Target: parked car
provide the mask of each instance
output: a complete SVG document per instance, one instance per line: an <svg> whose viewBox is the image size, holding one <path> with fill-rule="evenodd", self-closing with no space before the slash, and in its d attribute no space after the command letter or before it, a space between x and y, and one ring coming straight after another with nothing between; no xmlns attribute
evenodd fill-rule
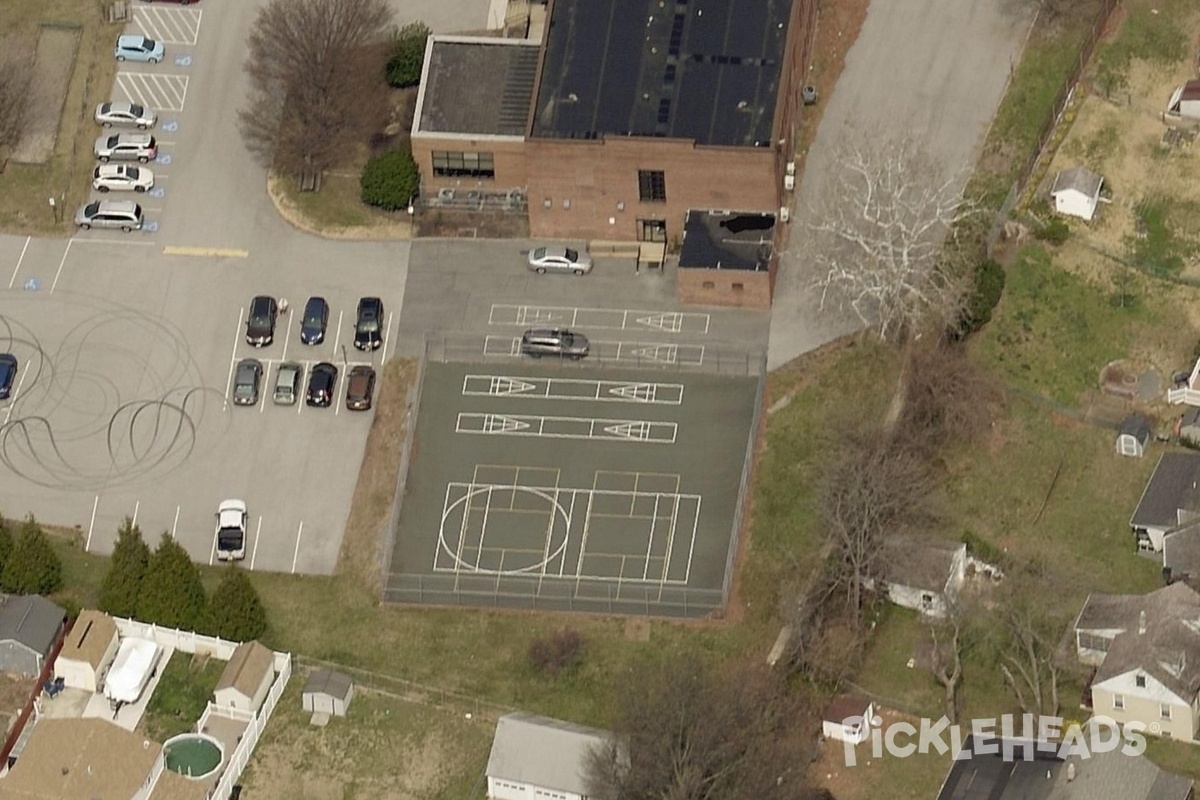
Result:
<svg viewBox="0 0 1200 800"><path fill-rule="evenodd" d="M363 297L358 303L355 329L354 346L361 350L374 350L379 348L382 342L382 326L385 312L381 299L376 297Z"/></svg>
<svg viewBox="0 0 1200 800"><path fill-rule="evenodd" d="M256 405L259 398L259 386L263 371L263 366L261 362L255 359L244 359L239 361L236 367L233 391L233 401L235 405Z"/></svg>
<svg viewBox="0 0 1200 800"><path fill-rule="evenodd" d="M285 362L280 364L273 393L273 402L278 405L291 405L295 404L299 395L301 381L303 377L304 369L302 365L296 362Z"/></svg>
<svg viewBox="0 0 1200 800"><path fill-rule="evenodd" d="M586 336L564 329L530 329L523 334L520 347L522 353L537 358L546 355L566 357L572 359L581 359L589 354L590 344Z"/></svg>
<svg viewBox="0 0 1200 800"><path fill-rule="evenodd" d="M371 366L360 365L352 368L348 376L346 395L346 406L348 410L367 410L371 408L376 375L375 371Z"/></svg>
<svg viewBox="0 0 1200 800"><path fill-rule="evenodd" d="M131 126L143 130L153 127L157 121L156 112L141 105L123 101L109 101L98 105L95 111L95 121L104 127L119 126Z"/></svg>
<svg viewBox="0 0 1200 800"><path fill-rule="evenodd" d="M18 359L10 353L4 353L0 355L0 400L8 399L10 397L18 370Z"/></svg>
<svg viewBox="0 0 1200 800"><path fill-rule="evenodd" d="M131 191L143 193L154 187L154 174L152 170L146 167L120 164L101 164L94 169L92 182L93 188L102 193L106 193L110 191Z"/></svg>
<svg viewBox="0 0 1200 800"><path fill-rule="evenodd" d="M275 298L268 296L257 296L252 299L246 325L246 342L252 346L259 347L270 345L273 341L275 326L278 312L278 308Z"/></svg>
<svg viewBox="0 0 1200 800"><path fill-rule="evenodd" d="M118 61L129 61L159 63L164 59L165 49L163 43L140 35L127 34L119 36L114 51L115 56Z"/></svg>
<svg viewBox="0 0 1200 800"><path fill-rule="evenodd" d="M100 228L118 228L126 232L143 228L143 213L140 205L131 201L122 201L100 200L82 206L77 212L74 219L76 226L85 230L95 227Z"/></svg>
<svg viewBox="0 0 1200 800"><path fill-rule="evenodd" d="M217 514L216 541L217 560L228 561L244 559L246 547L247 507L244 501L232 499L220 502Z"/></svg>
<svg viewBox="0 0 1200 800"><path fill-rule="evenodd" d="M338 371L335 365L328 362L322 362L315 365L311 370L306 397L306 405L314 407L327 407L332 404L334 395L333 391L336 383Z"/></svg>
<svg viewBox="0 0 1200 800"><path fill-rule="evenodd" d="M305 306L301 326L300 336L302 344L313 345L321 344L325 337L329 313L329 308L324 298L314 296L309 298Z"/></svg>
<svg viewBox="0 0 1200 800"><path fill-rule="evenodd" d="M111 160L136 160L145 164L157 156L157 142L153 135L145 133L119 133L99 137L94 144L94 154L99 161L107 163Z"/></svg>
<svg viewBox="0 0 1200 800"><path fill-rule="evenodd" d="M169 3L173 3L185 6L189 5L192 2L197 2L200 0L142 0L143 3L160 2ZM231 796L231 800L237 800L232 795Z"/></svg>
<svg viewBox="0 0 1200 800"><path fill-rule="evenodd" d="M576 249L555 245L548 245L534 248L530 251L528 259L528 268L542 275L548 272L570 272L576 275L582 275L591 271L592 267L592 261L589 255Z"/></svg>

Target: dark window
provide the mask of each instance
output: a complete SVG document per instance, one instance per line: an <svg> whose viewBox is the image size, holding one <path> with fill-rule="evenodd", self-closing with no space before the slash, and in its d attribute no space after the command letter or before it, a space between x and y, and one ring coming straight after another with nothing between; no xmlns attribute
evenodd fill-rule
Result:
<svg viewBox="0 0 1200 800"><path fill-rule="evenodd" d="M711 281L704 281L702 284L702 288L707 289L715 289L715 282Z"/></svg>
<svg viewBox="0 0 1200 800"><path fill-rule="evenodd" d="M732 290L736 292L740 292L744 290L744 284L739 282L732 283ZM929 598L928 602L932 602L932 596L927 595L925 596Z"/></svg>
<svg viewBox="0 0 1200 800"><path fill-rule="evenodd" d="M1146 688L1146 679L1144 675L1137 675L1135 678L1136 686L1139 688Z"/></svg>
<svg viewBox="0 0 1200 800"><path fill-rule="evenodd" d="M655 201L662 202L666 201L665 176L664 171L657 171L639 170L638 174L639 196L641 201Z"/></svg>
<svg viewBox="0 0 1200 800"><path fill-rule="evenodd" d="M661 242L665 243L667 240L666 221L653 219L639 219L639 241L656 242Z"/></svg>
<svg viewBox="0 0 1200 800"><path fill-rule="evenodd" d="M472 152L432 151L432 162L434 174L440 177L455 177L462 176L488 178L495 178L494 158L493 154L488 152Z"/></svg>

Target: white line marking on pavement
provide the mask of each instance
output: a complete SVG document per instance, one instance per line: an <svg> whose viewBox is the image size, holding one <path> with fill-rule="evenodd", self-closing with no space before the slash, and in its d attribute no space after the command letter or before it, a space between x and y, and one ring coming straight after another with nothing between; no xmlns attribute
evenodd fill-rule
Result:
<svg viewBox="0 0 1200 800"><path fill-rule="evenodd" d="M9 401L5 416L4 425L8 424L17 401L19 399L24 380L29 373L29 368L20 371L20 377Z"/></svg>
<svg viewBox="0 0 1200 800"><path fill-rule="evenodd" d="M237 346L241 336L242 322L242 318L245 312L245 307L240 308L234 344L232 349L228 376L223 405L223 412L228 410L229 404L229 395L231 390L233 377L236 361Z"/></svg>
<svg viewBox="0 0 1200 800"><path fill-rule="evenodd" d="M218 540L219 524L214 526L214 533L213 542L210 554L209 566L213 565L215 561L215 556Z"/></svg>
<svg viewBox="0 0 1200 800"><path fill-rule="evenodd" d="M395 322L396 312L392 311L389 316L388 324L386 328L386 335L387 337L384 342L383 353L381 361L381 367L387 360L387 350L388 346L392 341L392 324Z"/></svg>
<svg viewBox="0 0 1200 800"><path fill-rule="evenodd" d="M12 289L29 245L32 237L27 237L26 241L23 247L19 258L7 288Z"/></svg>
<svg viewBox="0 0 1200 800"><path fill-rule="evenodd" d="M258 546L261 537L262 517L259 515L255 536L255 542L252 554L250 569L253 570L255 564Z"/></svg>
<svg viewBox="0 0 1200 800"><path fill-rule="evenodd" d="M343 320L343 312L339 310L338 322L336 328L334 352L335 359L339 351L340 337Z"/></svg>
<svg viewBox="0 0 1200 800"><path fill-rule="evenodd" d="M97 494L94 499L94 503L88 530L88 535L85 544L85 552L90 552L90 544L92 537L98 505L99 497Z"/></svg>
<svg viewBox="0 0 1200 800"><path fill-rule="evenodd" d="M131 525L136 526L137 522L137 518L140 510L140 500L135 502L135 508L134 512Z"/></svg>
<svg viewBox="0 0 1200 800"><path fill-rule="evenodd" d="M180 512L180 506L177 506L171 531L172 538L176 538L176 533Z"/></svg>
<svg viewBox="0 0 1200 800"><path fill-rule="evenodd" d="M296 573L299 549L304 525L302 520L299 525L299 526L291 571L292 575Z"/></svg>
<svg viewBox="0 0 1200 800"><path fill-rule="evenodd" d="M293 326L290 323L290 314L284 314L286 327L285 336L285 341L283 351L283 359L286 360L288 347L290 342L290 334Z"/></svg>
<svg viewBox="0 0 1200 800"><path fill-rule="evenodd" d="M50 292L53 293L55 289L73 243L75 239L69 239L63 255L55 275Z"/></svg>

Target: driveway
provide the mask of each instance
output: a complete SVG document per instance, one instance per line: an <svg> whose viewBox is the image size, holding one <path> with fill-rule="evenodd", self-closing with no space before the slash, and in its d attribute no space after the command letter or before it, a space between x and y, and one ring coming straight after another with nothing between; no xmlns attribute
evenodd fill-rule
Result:
<svg viewBox="0 0 1200 800"><path fill-rule="evenodd" d="M834 168L832 152L846 127L865 132L892 130L922 139L935 159L953 169L970 170L977 159L988 128L1004 92L1011 64L1019 58L1030 19L1019 5L1008 0L913 0L901 3L874 0L859 36L849 51L843 71L825 109L815 141L808 154L797 197L789 249L782 254L772 314L768 358L769 369L779 368L802 354L862 326L853 315L819 308L819 293L810 288L816 274L804 225Z"/></svg>

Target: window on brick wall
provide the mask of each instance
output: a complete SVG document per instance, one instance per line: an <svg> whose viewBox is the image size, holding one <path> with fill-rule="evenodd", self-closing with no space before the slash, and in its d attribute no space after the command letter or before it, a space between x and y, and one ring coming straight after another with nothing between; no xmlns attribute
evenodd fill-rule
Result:
<svg viewBox="0 0 1200 800"><path fill-rule="evenodd" d="M639 197L642 202L661 202L666 201L665 176L664 171L639 170L638 175Z"/></svg>
<svg viewBox="0 0 1200 800"><path fill-rule="evenodd" d="M440 177L457 177L461 176L485 178L495 178L494 157L491 152L476 152L432 151L432 163L434 174Z"/></svg>

